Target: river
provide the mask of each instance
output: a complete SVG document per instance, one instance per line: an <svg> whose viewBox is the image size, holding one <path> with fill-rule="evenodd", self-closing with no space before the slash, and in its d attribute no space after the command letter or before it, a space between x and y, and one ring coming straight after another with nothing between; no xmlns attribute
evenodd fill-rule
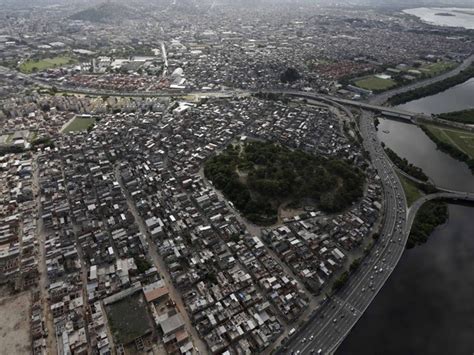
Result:
<svg viewBox="0 0 474 355"><path fill-rule="evenodd" d="M474 208L460 205L449 205L449 219L446 225L437 228L430 237L427 243L406 251L388 281L337 351L337 355L363 355L380 354L389 355L474 354ZM457 190L474 191L474 178L465 164L436 149L436 145L416 125L381 118L378 133L379 138L399 155L423 169L428 176L438 185ZM410 102L398 107L417 112L437 113L465 109L474 105L474 101L464 99L474 96L474 79L435 95Z"/></svg>
<svg viewBox="0 0 474 355"><path fill-rule="evenodd" d="M429 96L400 105L395 107L411 112L431 114L437 114L446 112L457 111L469 108L474 108L474 77L465 82L455 86L437 94ZM473 17L473 23L474 21L474 15Z"/></svg>
<svg viewBox="0 0 474 355"><path fill-rule="evenodd" d="M465 163L458 161L447 154L437 149L435 143L416 125L400 121L385 119L380 119L380 124L378 128L378 138L400 156L417 166L423 169L436 185L449 189L474 192L474 177ZM474 107L474 78L437 94L416 100L397 106L398 108L413 112L438 113L461 110Z"/></svg>
<svg viewBox="0 0 474 355"><path fill-rule="evenodd" d="M399 121L384 119L380 119L380 123L378 127L378 138L401 157L405 158L410 162L419 167L433 180L435 184L448 189L474 192L474 177L465 163L458 161L447 154L437 149L435 143L416 125Z"/></svg>
<svg viewBox="0 0 474 355"><path fill-rule="evenodd" d="M449 205L449 219L446 225L436 228L427 243L406 251L386 284L337 351L338 355L359 355L382 354L386 355L415 354L432 355L430 354L471 355L474 350L474 257L474 208L456 205Z"/></svg>

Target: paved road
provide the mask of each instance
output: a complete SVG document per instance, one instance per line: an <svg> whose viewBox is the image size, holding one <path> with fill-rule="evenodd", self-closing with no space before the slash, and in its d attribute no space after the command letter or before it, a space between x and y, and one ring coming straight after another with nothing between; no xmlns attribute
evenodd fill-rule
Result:
<svg viewBox="0 0 474 355"><path fill-rule="evenodd" d="M419 201L419 205L414 205L407 215L407 206L401 184L396 173L385 154L378 140L371 116L368 112L363 111L360 123L360 128L366 149L368 150L384 186L384 211L385 219L380 238L361 266L350 278L346 285L334 296L326 300L320 309L313 317L311 321L285 345L289 348L278 351L281 353L287 353L292 352L300 354L317 353L333 353L362 315L388 278L402 255L416 211L425 202ZM234 90L221 92L173 93L168 92L156 93L120 93L119 96L170 96L184 94L192 94L206 96L220 95L227 96L250 93L243 91ZM353 101L300 92L278 91L280 93L289 93L299 96L305 96L316 99L331 100L343 105L354 104ZM461 192L447 192L436 197L428 196L426 200L440 197L459 198L474 200L474 195ZM386 110L388 108L375 105L368 105L361 108ZM109 93L92 91L85 93L101 95Z"/></svg>
<svg viewBox="0 0 474 355"><path fill-rule="evenodd" d="M185 329L191 336L194 347L199 354L206 354L208 348L199 335L191 320L187 311L180 291L175 287L168 269L167 264L159 253L158 253L156 245L152 239L149 230L140 214L132 197L123 182L122 177L118 168L115 168L115 177L120 186L125 197L130 211L134 217L140 231L140 237L143 245L151 246L148 249L148 255L164 281L168 289L170 299L175 302L176 307L182 317L185 324Z"/></svg>
<svg viewBox="0 0 474 355"><path fill-rule="evenodd" d="M376 243L370 254L363 260L363 264L350 278L345 287L330 298L326 302L314 316L278 353L309 354L314 353L329 354L334 353L338 347L378 293L398 263L403 253L414 220L417 212L424 203L430 200L444 198L474 201L474 193L448 190L438 193L425 196L418 200L408 210L404 193L394 167L384 152L377 137L373 121L367 112L363 112L360 123L360 128L366 149L368 150L384 186L384 209L385 219L380 239Z"/></svg>
<svg viewBox="0 0 474 355"><path fill-rule="evenodd" d="M371 97L368 102L375 105L382 105L392 97L398 94L432 84L441 81L458 74L463 70L473 63L474 59L474 54L464 60L459 66L454 69L450 71L435 77L428 79L416 82L410 85L383 92L383 93Z"/></svg>
<svg viewBox="0 0 474 355"><path fill-rule="evenodd" d="M364 112L361 118L360 127L366 148L369 152L384 186L384 206L385 222L382 228L381 236L370 253L356 272L352 274L344 288L327 300L307 326L295 336L286 344L287 348L281 349L280 353L308 354L313 353L333 353L344 339L384 284L398 262L403 252L408 234L404 232L407 207L401 184L389 161L383 153L380 143L377 139L372 119L368 113Z"/></svg>
<svg viewBox="0 0 474 355"><path fill-rule="evenodd" d="M449 190L444 190L448 192L443 192L426 195L420 198L410 207L408 211L407 222L407 230L411 230L414 220L418 211L422 206L426 202L437 199L445 199L467 201L474 202L474 193Z"/></svg>

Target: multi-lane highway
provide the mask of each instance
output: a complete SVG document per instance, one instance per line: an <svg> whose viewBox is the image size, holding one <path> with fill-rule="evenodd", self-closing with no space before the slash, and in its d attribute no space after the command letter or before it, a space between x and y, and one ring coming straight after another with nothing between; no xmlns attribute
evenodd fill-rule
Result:
<svg viewBox="0 0 474 355"><path fill-rule="evenodd" d="M304 327L298 331L278 352L286 354L333 354L387 280L402 256L417 211L426 201L443 198L458 200L474 201L474 193L470 193L455 191L448 191L425 196L417 201L408 210L404 193L394 166L387 157L377 137L375 128L372 118L368 112L363 112L360 121L360 131L364 141L364 145L369 153L384 187L384 222L380 237L372 250L355 273L350 278L345 287L327 300Z"/></svg>
<svg viewBox="0 0 474 355"><path fill-rule="evenodd" d="M309 321L290 338L277 352L281 354L333 354L352 328L368 307L388 278L402 256L413 220L417 210L426 200L434 198L456 198L474 201L474 194L466 194L462 192L445 192L436 196L428 196L416 202L408 211L404 193L400 182L393 166L385 154L377 137L371 114L366 111L362 111L359 128L364 141L364 145L368 152L382 182L384 189L384 221L380 237L371 251L360 266L351 276L345 286L334 295L327 299ZM363 104L353 101L303 92L274 90L269 92L281 93L331 102L337 106L344 105L349 105L373 111L381 111L390 109L371 104ZM204 96L222 96L247 95L253 92L238 90L228 90L230 91L205 92L113 93L118 96L178 96L182 94ZM73 92L103 95L103 91L72 89L68 89ZM411 113L397 112L409 115Z"/></svg>
<svg viewBox="0 0 474 355"><path fill-rule="evenodd" d="M355 273L351 276L344 288L328 299L303 329L298 332L280 351L280 353L307 354L318 353L326 354L334 352L369 305L390 275L402 255L408 235L405 227L407 212L406 200L399 179L385 155L377 138L373 121L368 113L363 112L360 123L360 130L364 140L365 147L369 152L384 186L384 222L380 237L372 250Z"/></svg>

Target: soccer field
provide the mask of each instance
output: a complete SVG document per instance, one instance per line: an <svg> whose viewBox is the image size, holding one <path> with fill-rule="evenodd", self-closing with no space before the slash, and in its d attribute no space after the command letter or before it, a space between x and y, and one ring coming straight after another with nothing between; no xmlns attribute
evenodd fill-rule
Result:
<svg viewBox="0 0 474 355"><path fill-rule="evenodd" d="M47 58L39 60L31 59L24 62L19 66L20 71L24 73L30 73L44 70L61 66L74 63L76 61L72 58L67 56L58 56L51 58Z"/></svg>
<svg viewBox="0 0 474 355"><path fill-rule="evenodd" d="M378 78L374 76L366 78L355 81L355 85L366 90L379 91L388 89L396 85L395 81L391 79L386 79Z"/></svg>
<svg viewBox="0 0 474 355"><path fill-rule="evenodd" d="M82 131L86 130L95 123L95 118L91 118L87 117L88 118L80 117L75 117L64 126L61 131L63 133L75 132Z"/></svg>

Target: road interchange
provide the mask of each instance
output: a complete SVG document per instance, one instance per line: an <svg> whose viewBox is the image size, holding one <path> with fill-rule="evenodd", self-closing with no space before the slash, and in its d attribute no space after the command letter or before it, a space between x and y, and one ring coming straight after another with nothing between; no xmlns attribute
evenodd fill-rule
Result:
<svg viewBox="0 0 474 355"><path fill-rule="evenodd" d="M371 113L363 110L360 118L359 127L365 147L382 182L384 189L384 221L379 239L356 271L352 273L346 285L334 295L328 298L324 302L305 325L299 329L295 333L276 353L283 354L329 354L334 353L383 286L398 263L403 253L416 212L426 201L437 198L463 199L473 201L474 195L467 193L454 191L425 196L418 200L409 210L400 180L393 165L385 154L377 136ZM228 90L230 91L212 92L173 93L165 92L158 94L148 93L144 94L114 93L119 96L178 96L182 95L219 96L250 95L254 92L238 90ZM313 94L305 92L281 91L276 90L269 92L332 102L336 106L354 105L354 103L324 95ZM359 105L355 105L362 109L375 109L386 110L386 107L375 107L364 107ZM104 93L88 91L91 95L103 95Z"/></svg>

